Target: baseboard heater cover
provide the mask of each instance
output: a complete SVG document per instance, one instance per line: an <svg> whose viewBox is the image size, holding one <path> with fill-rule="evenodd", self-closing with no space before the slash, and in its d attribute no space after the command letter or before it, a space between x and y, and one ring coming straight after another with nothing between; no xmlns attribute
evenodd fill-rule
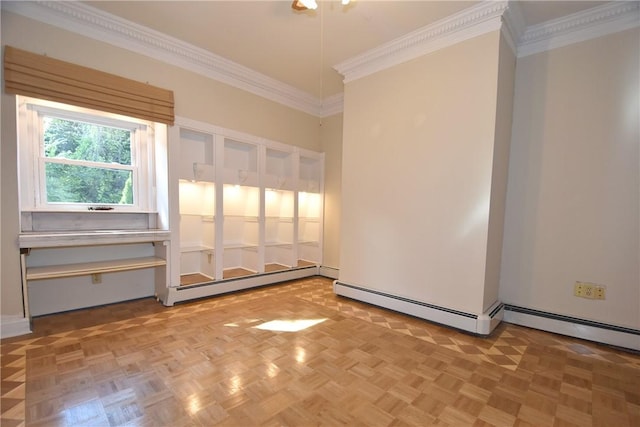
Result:
<svg viewBox="0 0 640 427"><path fill-rule="evenodd" d="M265 273L242 277L226 279L200 285L180 287L169 287L164 295L156 295L157 299L162 302L164 306L173 306L175 303L185 301L233 292L277 283L292 280L318 275L318 266L310 266L287 270Z"/></svg>
<svg viewBox="0 0 640 427"><path fill-rule="evenodd" d="M504 309L504 321L509 323L582 339L634 350L640 351L640 330L592 321L584 319L537 310L528 308L505 304Z"/></svg>
<svg viewBox="0 0 640 427"><path fill-rule="evenodd" d="M482 336L488 336L502 320L504 305L497 300L485 313L479 314L468 313L411 299L341 282L336 280L333 285L335 294L347 297L364 302L403 313Z"/></svg>

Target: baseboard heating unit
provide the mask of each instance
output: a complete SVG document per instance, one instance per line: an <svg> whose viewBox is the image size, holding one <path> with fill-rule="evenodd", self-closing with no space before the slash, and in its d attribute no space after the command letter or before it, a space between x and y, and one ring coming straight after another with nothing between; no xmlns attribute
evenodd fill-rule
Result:
<svg viewBox="0 0 640 427"><path fill-rule="evenodd" d="M501 321L503 317L504 305L498 301L491 306L486 312L479 315L456 310L406 298L340 282L335 280L333 286L335 294L403 313L420 318L482 336L488 336Z"/></svg>
<svg viewBox="0 0 640 427"><path fill-rule="evenodd" d="M209 283L198 285L179 287L169 287L164 295L156 295L156 298L166 306L171 306L179 302L218 295L282 282L292 280L310 277L318 275L318 266L310 266L274 272L258 274L237 278L221 280Z"/></svg>
<svg viewBox="0 0 640 427"><path fill-rule="evenodd" d="M615 346L640 351L640 330L612 325L548 312L505 304L504 311L504 318L505 322L573 337Z"/></svg>

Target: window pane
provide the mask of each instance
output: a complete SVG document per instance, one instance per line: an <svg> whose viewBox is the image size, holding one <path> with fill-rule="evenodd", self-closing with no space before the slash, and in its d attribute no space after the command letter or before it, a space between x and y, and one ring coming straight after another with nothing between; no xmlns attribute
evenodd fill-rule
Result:
<svg viewBox="0 0 640 427"><path fill-rule="evenodd" d="M45 157L54 158L61 158L109 163L115 163L123 165L131 165L131 130L51 117L43 117L44 131L44 143Z"/></svg>
<svg viewBox="0 0 640 427"><path fill-rule="evenodd" d="M45 163L45 173L47 196L47 203L77 203L133 205L132 170L117 170L53 163Z"/></svg>

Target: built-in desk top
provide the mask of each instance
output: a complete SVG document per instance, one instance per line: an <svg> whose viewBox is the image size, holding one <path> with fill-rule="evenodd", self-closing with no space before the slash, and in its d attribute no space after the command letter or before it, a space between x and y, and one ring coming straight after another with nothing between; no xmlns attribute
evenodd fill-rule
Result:
<svg viewBox="0 0 640 427"><path fill-rule="evenodd" d="M119 244L137 243L158 242L170 240L170 232L166 230L146 229L141 230L96 230L37 232L22 232L18 239L20 248L44 248Z"/></svg>

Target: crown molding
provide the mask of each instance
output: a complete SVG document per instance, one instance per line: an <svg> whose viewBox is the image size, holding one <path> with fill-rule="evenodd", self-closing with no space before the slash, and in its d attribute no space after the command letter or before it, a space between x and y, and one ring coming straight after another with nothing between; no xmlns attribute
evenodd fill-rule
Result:
<svg viewBox="0 0 640 427"><path fill-rule="evenodd" d="M344 93L339 93L326 98L325 97L322 103L321 111L322 111L321 117L323 118L331 116L343 112Z"/></svg>
<svg viewBox="0 0 640 427"><path fill-rule="evenodd" d="M305 92L215 54L159 32L115 16L79 2L41 1L28 1L24 2L3 2L2 9L77 33L81 35L141 54L202 75L284 105L318 117L322 116L322 101Z"/></svg>
<svg viewBox="0 0 640 427"><path fill-rule="evenodd" d="M523 15L518 1L509 0L507 7L502 16L503 22L502 31L509 46L514 54L517 54L518 43L526 27Z"/></svg>
<svg viewBox="0 0 640 427"><path fill-rule="evenodd" d="M511 49L522 57L640 26L640 1L616 1L578 13L526 28L517 0L488 0L333 66L343 76L345 83L486 33L500 29ZM159 32L112 15L80 2L56 1L1 2L2 9L149 57L205 76L231 86L320 118L340 113L343 108L343 94L337 94L321 100L305 92L215 54Z"/></svg>
<svg viewBox="0 0 640 427"><path fill-rule="evenodd" d="M352 81L455 44L501 28L502 15L508 7L508 1L485 1L483 2L421 28L406 35L337 64L334 69L344 76L344 84Z"/></svg>
<svg viewBox="0 0 640 427"><path fill-rule="evenodd" d="M560 18L547 21L540 24L527 27L520 40L518 48L517 56L522 57L607 35L640 26L640 1L614 1L604 5L596 7Z"/></svg>

